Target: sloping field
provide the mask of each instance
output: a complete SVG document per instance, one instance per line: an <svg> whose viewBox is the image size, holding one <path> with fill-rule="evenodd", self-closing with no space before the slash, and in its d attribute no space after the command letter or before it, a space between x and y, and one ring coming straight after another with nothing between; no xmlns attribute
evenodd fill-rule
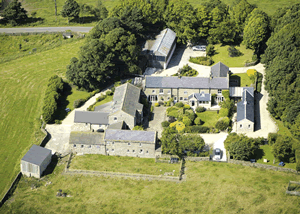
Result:
<svg viewBox="0 0 300 214"><path fill-rule="evenodd" d="M46 88L47 81L52 74L57 74L63 76L66 70L66 67L72 57L76 56L78 51L84 40L80 40L73 43L67 44L54 49L21 58L8 62L0 64L0 127L0 140L1 144L0 153L0 197L2 197L19 170L20 159L28 150L32 144L39 144L43 136L39 128L41 124L40 120L41 110L43 102L44 92Z"/></svg>
<svg viewBox="0 0 300 214"><path fill-rule="evenodd" d="M70 175L61 175L64 165L58 166L54 171L55 174L48 175L41 183L31 179L22 178L14 195L1 209L0 213L122 213L211 213L261 213L265 214L270 213L300 213L300 197L286 195L285 192L290 180L296 181L300 179L300 175L264 170L225 163L205 162L187 162L186 181L180 183L161 181L150 181L116 178L92 176ZM60 198L55 197L59 189L68 194L70 197ZM36 189L31 189L32 183L39 187ZM49 181L53 182L49 186L44 185Z"/></svg>

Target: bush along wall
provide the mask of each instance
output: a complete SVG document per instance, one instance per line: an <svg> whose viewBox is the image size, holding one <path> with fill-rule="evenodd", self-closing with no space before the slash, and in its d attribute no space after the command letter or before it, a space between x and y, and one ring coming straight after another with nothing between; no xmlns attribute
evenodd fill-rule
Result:
<svg viewBox="0 0 300 214"><path fill-rule="evenodd" d="M46 123L52 122L54 119L55 114L57 109L57 103L63 91L63 86L64 84L62 78L61 78L56 75L54 75L49 79L44 99L44 103L42 111L42 115L43 119Z"/></svg>

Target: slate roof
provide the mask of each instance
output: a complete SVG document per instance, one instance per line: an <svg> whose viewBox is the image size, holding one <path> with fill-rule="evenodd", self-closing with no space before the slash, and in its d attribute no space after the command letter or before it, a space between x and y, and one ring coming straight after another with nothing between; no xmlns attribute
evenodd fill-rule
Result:
<svg viewBox="0 0 300 214"><path fill-rule="evenodd" d="M155 54L160 53L158 54L164 56L168 56L168 55L171 50L172 45L176 38L176 33L170 29L168 28L167 28L160 32L160 33L156 38L156 39L150 50L151 52L152 50Z"/></svg>
<svg viewBox="0 0 300 214"><path fill-rule="evenodd" d="M253 94L250 93L252 92L247 90L249 89L244 89L243 92L242 101L238 102L237 105L237 122L242 121L240 120L246 119L251 120L249 121L254 122L254 98Z"/></svg>
<svg viewBox="0 0 300 214"><path fill-rule="evenodd" d="M165 77L153 76L146 76L145 87L148 88L184 88L189 89L187 88L194 89L210 89L208 88L215 89L228 89L228 83L229 83L227 78L212 78L212 79L208 77L181 77L181 78L174 76L169 77L163 76Z"/></svg>
<svg viewBox="0 0 300 214"><path fill-rule="evenodd" d="M113 141L114 140L129 141L146 142L155 143L156 132L154 131L146 131L128 130L121 130L111 129L107 129L105 133L105 135L104 139Z"/></svg>
<svg viewBox="0 0 300 214"><path fill-rule="evenodd" d="M247 89L250 94L254 96L254 88L252 87L229 87L230 95L230 97L242 97L243 95L244 88L245 89Z"/></svg>
<svg viewBox="0 0 300 214"><path fill-rule="evenodd" d="M199 101L210 101L211 99L211 95L207 93L201 92L203 93L194 93L187 98L190 99L194 97L195 98Z"/></svg>
<svg viewBox="0 0 300 214"><path fill-rule="evenodd" d="M52 153L52 151L48 149L35 145L33 145L30 149L25 155L22 159L24 161L40 166L43 162L48 156L48 155Z"/></svg>
<svg viewBox="0 0 300 214"><path fill-rule="evenodd" d="M124 125L124 121L120 121L122 122L117 122L109 125L107 128L108 129L117 129L121 130L122 129Z"/></svg>
<svg viewBox="0 0 300 214"><path fill-rule="evenodd" d="M91 145L95 145L104 144L104 133L90 132L71 132L70 135L69 144L76 144Z"/></svg>
<svg viewBox="0 0 300 214"><path fill-rule="evenodd" d="M75 111L75 115L74 120L75 123L83 123L100 124L107 125L108 123L108 117L109 113L108 112L104 112L86 111Z"/></svg>
<svg viewBox="0 0 300 214"><path fill-rule="evenodd" d="M212 77L227 77L229 70L229 68L227 66L220 62L218 62L218 63L211 67L211 73Z"/></svg>
<svg viewBox="0 0 300 214"><path fill-rule="evenodd" d="M137 87L129 83L126 83L116 88L114 93L113 102L111 109L111 114L112 114L120 110L122 110L130 115L135 116L137 110L141 112L143 108L143 104L139 103L140 93L140 89Z"/></svg>

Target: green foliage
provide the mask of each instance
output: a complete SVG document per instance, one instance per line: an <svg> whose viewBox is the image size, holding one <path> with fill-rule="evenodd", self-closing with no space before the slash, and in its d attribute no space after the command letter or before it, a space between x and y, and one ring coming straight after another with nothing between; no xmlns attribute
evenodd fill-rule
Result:
<svg viewBox="0 0 300 214"><path fill-rule="evenodd" d="M20 20L29 18L27 16L27 11L23 8L22 7L21 2L16 1L18 0L14 0L10 2L7 7L5 7L1 16L3 16L6 20L11 21L14 23L15 23Z"/></svg>
<svg viewBox="0 0 300 214"><path fill-rule="evenodd" d="M220 118L217 122L215 126L216 128L223 131L227 129L229 127L230 123L230 119L227 117L222 117L224 118Z"/></svg>
<svg viewBox="0 0 300 214"><path fill-rule="evenodd" d="M210 44L206 47L206 55L210 57L214 55L215 54L215 50L214 45Z"/></svg>
<svg viewBox="0 0 300 214"><path fill-rule="evenodd" d="M228 117L229 113L229 110L226 108L221 108L219 112L220 117Z"/></svg>
<svg viewBox="0 0 300 214"><path fill-rule="evenodd" d="M154 105L155 107L159 107L161 105L159 103L155 103Z"/></svg>
<svg viewBox="0 0 300 214"><path fill-rule="evenodd" d="M293 148L293 143L291 138L286 136L279 135L276 140L272 147L272 152L275 158L279 159L280 161L289 162L290 162L291 158L295 157L295 152Z"/></svg>
<svg viewBox="0 0 300 214"><path fill-rule="evenodd" d="M222 94L225 99L229 99L230 95L230 94L229 90L222 90Z"/></svg>
<svg viewBox="0 0 300 214"><path fill-rule="evenodd" d="M53 122L55 118L55 116L57 109L58 101L62 92L63 92L63 82L62 78L61 78L56 75L55 75L51 77L50 78L48 82L47 88L45 92L44 102L42 110L42 115L43 119L46 123Z"/></svg>
<svg viewBox="0 0 300 214"><path fill-rule="evenodd" d="M254 7L254 6L250 4L245 0L240 0L232 9L233 14L233 18L237 26L237 28L239 32L243 32L245 24L245 22L249 14L253 11Z"/></svg>
<svg viewBox="0 0 300 214"><path fill-rule="evenodd" d="M215 27L211 28L209 31L209 36L208 41L213 44L221 43L224 44L232 43L236 40L237 34L237 29L234 21L228 18L218 23L217 23Z"/></svg>
<svg viewBox="0 0 300 214"><path fill-rule="evenodd" d="M67 17L68 19L68 24L69 22L69 18L72 17L78 17L80 12L80 7L78 3L74 0L66 0L62 10L61 13L61 14L63 17Z"/></svg>
<svg viewBox="0 0 300 214"><path fill-rule="evenodd" d="M228 50L228 53L229 57L238 57L244 55L234 46L229 46L227 50Z"/></svg>
<svg viewBox="0 0 300 214"><path fill-rule="evenodd" d="M151 104L150 112L153 112L154 108Z"/></svg>
<svg viewBox="0 0 300 214"><path fill-rule="evenodd" d="M135 127L131 130L142 130L143 131L144 130L143 126L139 126L138 125L134 126Z"/></svg>
<svg viewBox="0 0 300 214"><path fill-rule="evenodd" d="M98 20L102 20L106 18L107 18L108 14L108 10L106 8L102 3L101 1L98 1L96 7L92 8L90 12L94 15L94 17L98 18Z"/></svg>
<svg viewBox="0 0 300 214"><path fill-rule="evenodd" d="M186 116L183 117L183 122L185 126L191 126L192 125L192 121Z"/></svg>
<svg viewBox="0 0 300 214"><path fill-rule="evenodd" d="M211 59L213 58L207 57L199 56L201 57L191 57L189 58L189 62L191 62L197 64L209 66L213 64L215 62Z"/></svg>
<svg viewBox="0 0 300 214"><path fill-rule="evenodd" d="M181 102L179 102L174 105L179 108L185 107L183 106L185 105Z"/></svg>
<svg viewBox="0 0 300 214"><path fill-rule="evenodd" d="M102 101L103 100L108 96L106 95L101 95L95 100L98 102Z"/></svg>
<svg viewBox="0 0 300 214"><path fill-rule="evenodd" d="M192 108L189 106L191 105L185 104L183 105L185 106L183 106L185 110Z"/></svg>
<svg viewBox="0 0 300 214"><path fill-rule="evenodd" d="M263 76L261 73L257 72L257 78L256 87L256 91L260 93L261 91L262 82Z"/></svg>
<svg viewBox="0 0 300 214"><path fill-rule="evenodd" d="M74 108L78 108L82 106L85 102L85 99L77 99L76 101L75 99L73 106Z"/></svg>
<svg viewBox="0 0 300 214"><path fill-rule="evenodd" d="M256 50L262 46L267 40L270 32L269 25L269 18L267 14L263 12L258 9L254 9L250 14L246 22L244 30L243 41L247 48L250 48Z"/></svg>
<svg viewBox="0 0 300 214"><path fill-rule="evenodd" d="M184 132L187 133L208 133L210 130L210 128L205 126L197 125L193 125L195 126L191 126L185 127Z"/></svg>
<svg viewBox="0 0 300 214"><path fill-rule="evenodd" d="M202 118L198 117L194 120L194 123L197 125L201 125L205 123L200 119Z"/></svg>
<svg viewBox="0 0 300 214"><path fill-rule="evenodd" d="M165 121L164 120L161 124L163 128L169 127L170 123L171 122Z"/></svg>
<svg viewBox="0 0 300 214"><path fill-rule="evenodd" d="M205 110L205 108L200 106L196 108L196 112L199 113L206 111Z"/></svg>
<svg viewBox="0 0 300 214"><path fill-rule="evenodd" d="M221 109L224 108L224 109L228 109L228 117L231 117L235 109L234 101L229 99L227 99L219 103L220 107L221 105Z"/></svg>
<svg viewBox="0 0 300 214"><path fill-rule="evenodd" d="M110 90L109 89L106 93L107 96L112 96L113 94L114 93Z"/></svg>
<svg viewBox="0 0 300 214"><path fill-rule="evenodd" d="M171 76L178 76L180 73L180 76L189 76L194 77L198 75L198 72L190 67L189 65L185 65L185 66L182 67L184 68L180 68L176 74L175 74Z"/></svg>
<svg viewBox="0 0 300 214"><path fill-rule="evenodd" d="M268 139L268 144L271 145L273 145L275 143L278 136L278 134L276 133L269 133L268 136L267 141Z"/></svg>

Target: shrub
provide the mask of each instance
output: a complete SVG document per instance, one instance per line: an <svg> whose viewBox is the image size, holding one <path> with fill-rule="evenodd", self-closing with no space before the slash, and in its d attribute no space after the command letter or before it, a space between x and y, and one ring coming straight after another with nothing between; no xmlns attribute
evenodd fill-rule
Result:
<svg viewBox="0 0 300 214"><path fill-rule="evenodd" d="M192 122L193 123L196 117L196 114L192 112L191 113L188 109L185 113L185 114Z"/></svg>
<svg viewBox="0 0 300 214"><path fill-rule="evenodd" d="M113 95L113 92L110 90L109 89L106 93L107 96L109 96Z"/></svg>
<svg viewBox="0 0 300 214"><path fill-rule="evenodd" d="M221 118L222 117L228 117L229 113L229 110L226 108L221 108L219 112Z"/></svg>
<svg viewBox="0 0 300 214"><path fill-rule="evenodd" d="M229 90L222 90L222 94L225 99L230 99L230 94Z"/></svg>
<svg viewBox="0 0 300 214"><path fill-rule="evenodd" d="M189 62L191 62L197 64L208 66L212 65L214 62L210 57L190 57Z"/></svg>
<svg viewBox="0 0 300 214"><path fill-rule="evenodd" d="M185 107L183 106L185 105L181 102L179 102L174 105L179 108Z"/></svg>
<svg viewBox="0 0 300 214"><path fill-rule="evenodd" d="M275 143L278 136L278 134L276 133L269 133L268 136L267 141L268 139L268 144L271 145L273 145Z"/></svg>
<svg viewBox="0 0 300 214"><path fill-rule="evenodd" d="M182 122L178 121L176 121L170 124L171 129L172 127L176 127L176 130L179 132L183 132L183 131L185 127L185 126Z"/></svg>
<svg viewBox="0 0 300 214"><path fill-rule="evenodd" d="M133 79L130 79L125 82L127 83L131 83L132 84Z"/></svg>
<svg viewBox="0 0 300 214"><path fill-rule="evenodd" d="M171 106L171 102L169 101L167 101L166 104L167 107Z"/></svg>
<svg viewBox="0 0 300 214"><path fill-rule="evenodd" d="M150 112L153 112L154 108L151 104Z"/></svg>
<svg viewBox="0 0 300 214"><path fill-rule="evenodd" d="M196 108L196 112L199 113L206 111L205 110L205 108L200 106Z"/></svg>
<svg viewBox="0 0 300 214"><path fill-rule="evenodd" d="M261 88L263 76L261 73L257 72L257 76L256 89L257 92L261 92Z"/></svg>
<svg viewBox="0 0 300 214"><path fill-rule="evenodd" d="M249 77L256 74L258 72L254 69L248 69L247 72L247 74Z"/></svg>
<svg viewBox="0 0 300 214"><path fill-rule="evenodd" d="M176 74L172 76L178 76L178 72L181 76L197 76L198 74L198 72L190 67L189 65L185 65L185 66L182 67L184 68L180 68Z"/></svg>
<svg viewBox="0 0 300 214"><path fill-rule="evenodd" d="M211 128L204 126L197 125L195 126L191 126L185 127L184 132L187 133L208 133L210 129Z"/></svg>
<svg viewBox="0 0 300 214"><path fill-rule="evenodd" d="M56 118L55 123L56 124L61 124L62 123L61 120L57 120Z"/></svg>
<svg viewBox="0 0 300 214"><path fill-rule="evenodd" d="M159 107L161 105L159 103L155 103L154 105L155 107Z"/></svg>
<svg viewBox="0 0 300 214"><path fill-rule="evenodd" d="M206 49L206 55L211 57L212 56L215 54L215 50L213 45L211 44L209 44Z"/></svg>
<svg viewBox="0 0 300 214"><path fill-rule="evenodd" d="M240 51L233 46L229 46L227 50L228 50L229 57L237 57L243 55Z"/></svg>
<svg viewBox="0 0 300 214"><path fill-rule="evenodd" d="M138 126L138 125L134 127L133 130L143 130L145 129L141 126Z"/></svg>
<svg viewBox="0 0 300 214"><path fill-rule="evenodd" d="M186 104L184 104L184 109L190 109L191 108L190 105Z"/></svg>
<svg viewBox="0 0 300 214"><path fill-rule="evenodd" d="M217 122L215 126L216 128L223 131L227 129L230 123L230 119L227 117L222 117L224 118L220 118Z"/></svg>
<svg viewBox="0 0 300 214"><path fill-rule="evenodd" d="M83 99L77 99L76 101L75 99L73 106L74 108L78 108L82 106L85 102L85 100Z"/></svg>
<svg viewBox="0 0 300 214"><path fill-rule="evenodd" d="M182 122L183 120L183 122L185 126L189 126L192 125L192 121L186 116L184 116Z"/></svg>
<svg viewBox="0 0 300 214"><path fill-rule="evenodd" d="M202 118L198 117L194 120L194 123L197 125L201 125L205 123L200 119Z"/></svg>
<svg viewBox="0 0 300 214"><path fill-rule="evenodd" d="M293 148L293 145L291 137L279 135L276 140L272 147L272 152L275 158L278 158L280 161L289 162L291 158L295 156L295 152Z"/></svg>
<svg viewBox="0 0 300 214"><path fill-rule="evenodd" d="M170 123L171 122L165 121L164 120L161 124L163 128L169 127Z"/></svg>
<svg viewBox="0 0 300 214"><path fill-rule="evenodd" d="M101 95L95 100L98 102L102 101L103 100L108 96L105 95Z"/></svg>

